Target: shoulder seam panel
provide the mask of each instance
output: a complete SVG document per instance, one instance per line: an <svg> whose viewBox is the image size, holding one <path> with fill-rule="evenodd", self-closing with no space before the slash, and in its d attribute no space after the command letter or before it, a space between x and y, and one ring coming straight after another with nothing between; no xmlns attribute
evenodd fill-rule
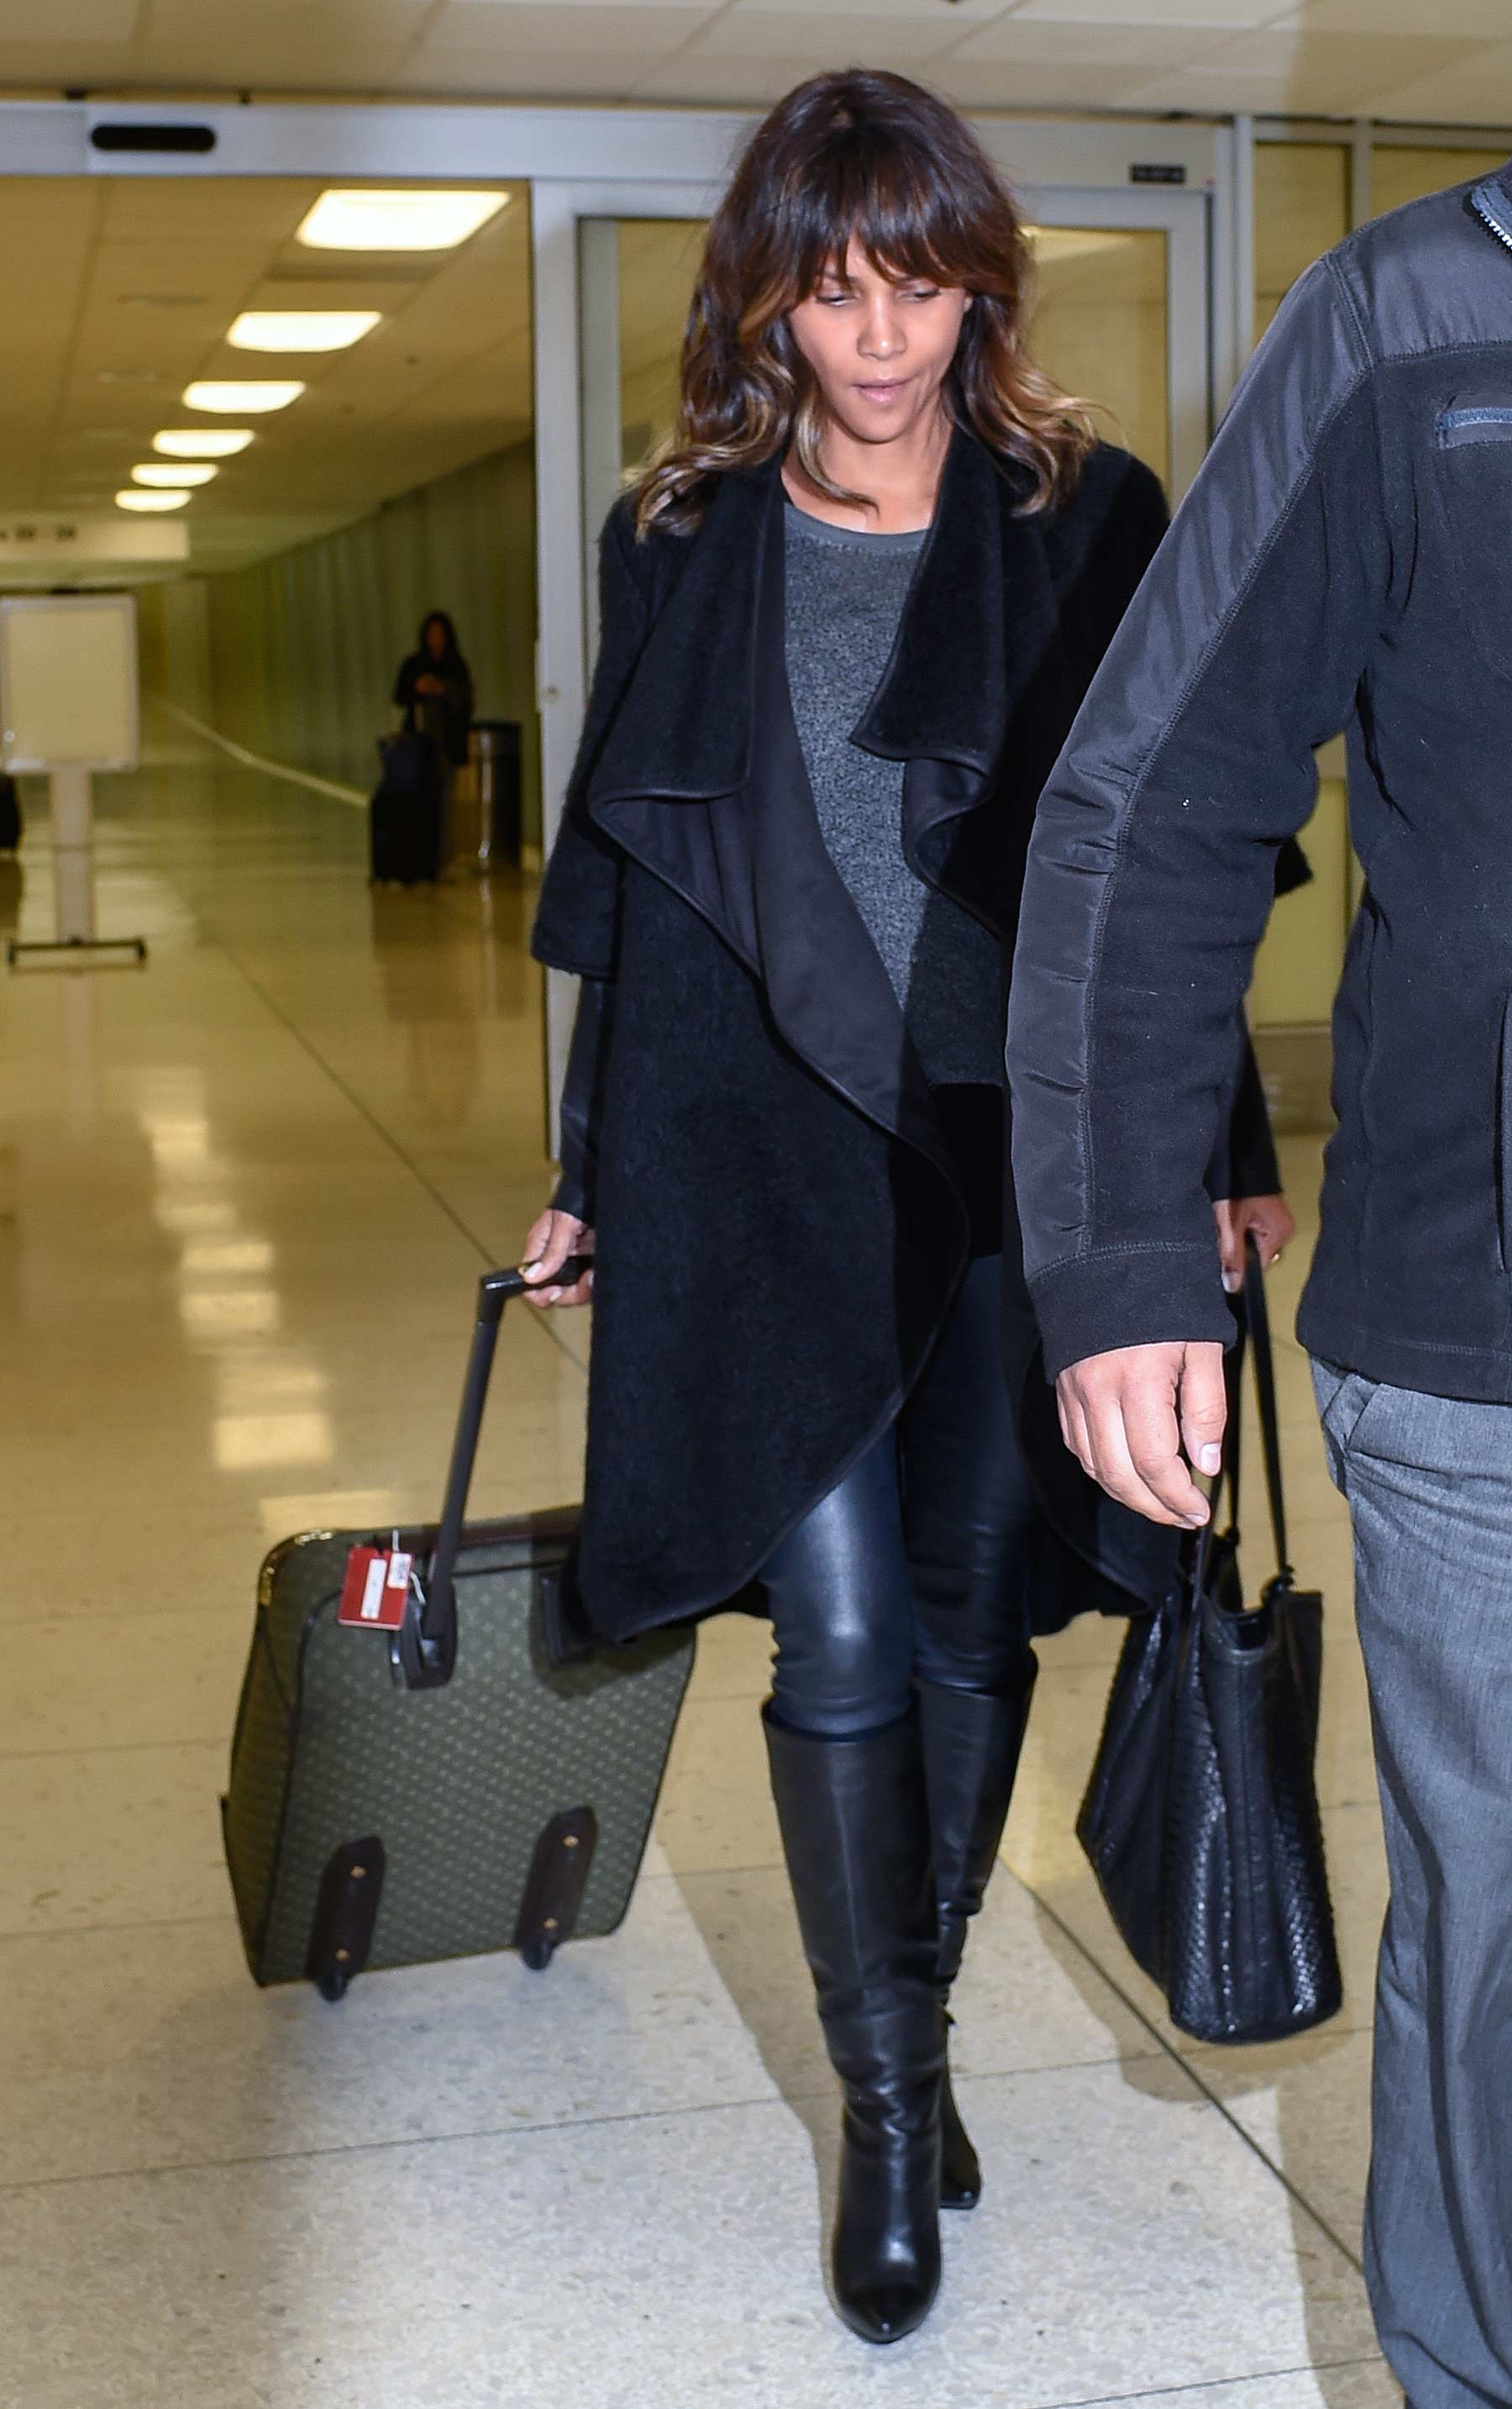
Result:
<svg viewBox="0 0 1512 2409"><path fill-rule="evenodd" d="M1091 1125L1090 1104L1095 1067L1092 1037L1092 998L1098 982L1115 881L1139 798L1174 734L1193 694L1209 669L1229 630L1316 474L1318 454L1332 426L1372 377L1375 366L1368 355L1320 423L1303 466L1235 594L1191 671L1146 757L1130 779L1114 844L1114 858L1104 876L1093 937L1085 1002L1088 1034L1087 1075L1080 1102L1087 1184L1087 1245L1077 1250L1083 1259L1090 1252L1096 1200L1095 1150ZM1359 331L1351 306L1350 323Z"/></svg>

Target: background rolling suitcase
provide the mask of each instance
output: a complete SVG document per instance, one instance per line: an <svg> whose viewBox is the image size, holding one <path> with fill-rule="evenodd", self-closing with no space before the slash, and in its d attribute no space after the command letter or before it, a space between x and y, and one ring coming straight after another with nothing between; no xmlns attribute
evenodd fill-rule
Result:
<svg viewBox="0 0 1512 2409"><path fill-rule="evenodd" d="M360 1970L513 1948L540 1969L566 1939L608 1934L623 1919L640 1866L695 1650L691 1630L669 1630L598 1655L568 1654L558 1582L576 1521L568 1511L464 1527L464 1514L500 1317L525 1282L511 1270L484 1277L440 1526L394 1535L310 1533L276 1546L262 1566L253 1640L237 1722L223 1819L228 1866L251 1970L260 1984L310 1978L334 2000Z"/></svg>
<svg viewBox="0 0 1512 2409"><path fill-rule="evenodd" d="M0 772L0 853L10 853L19 850L22 836L22 820L19 790L15 778L8 773Z"/></svg>
<svg viewBox="0 0 1512 2409"><path fill-rule="evenodd" d="M382 741L382 773L370 803L370 875L378 882L434 883L440 873L445 814L444 769L439 749L431 736L417 731Z"/></svg>

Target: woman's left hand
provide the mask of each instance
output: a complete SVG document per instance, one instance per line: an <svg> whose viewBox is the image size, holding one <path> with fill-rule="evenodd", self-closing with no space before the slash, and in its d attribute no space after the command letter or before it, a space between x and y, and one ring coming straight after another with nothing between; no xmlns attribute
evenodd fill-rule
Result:
<svg viewBox="0 0 1512 2409"><path fill-rule="evenodd" d="M1220 1200L1214 1205L1225 1291L1236 1294L1244 1284L1246 1233L1253 1233L1263 1269L1271 1268L1296 1233L1296 1223L1283 1194Z"/></svg>

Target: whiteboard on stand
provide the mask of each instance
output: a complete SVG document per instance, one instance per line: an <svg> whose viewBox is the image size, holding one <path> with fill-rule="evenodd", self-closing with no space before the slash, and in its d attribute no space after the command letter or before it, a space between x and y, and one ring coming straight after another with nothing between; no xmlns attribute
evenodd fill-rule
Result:
<svg viewBox="0 0 1512 2409"><path fill-rule="evenodd" d="M130 594L35 595L0 597L0 763L8 772L127 771L138 766L139 742L137 604Z"/></svg>

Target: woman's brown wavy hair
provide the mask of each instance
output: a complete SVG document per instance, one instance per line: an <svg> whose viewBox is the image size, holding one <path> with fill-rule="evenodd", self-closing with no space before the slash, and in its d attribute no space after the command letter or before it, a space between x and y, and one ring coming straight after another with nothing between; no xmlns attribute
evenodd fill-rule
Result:
<svg viewBox="0 0 1512 2409"><path fill-rule="evenodd" d="M680 411L672 433L631 485L636 529L686 531L697 526L717 473L757 466L792 446L808 479L838 502L868 503L834 485L820 465L823 415L817 384L794 341L786 319L857 241L881 273L967 290L972 296L946 390L951 413L993 449L1022 463L1033 479L1025 512L1049 507L1073 487L1096 436L1088 403L1062 393L1031 360L1025 343L1033 264L1022 220L1011 194L972 132L948 105L915 83L888 73L854 70L815 77L789 93L753 134L710 225L683 342Z"/></svg>

